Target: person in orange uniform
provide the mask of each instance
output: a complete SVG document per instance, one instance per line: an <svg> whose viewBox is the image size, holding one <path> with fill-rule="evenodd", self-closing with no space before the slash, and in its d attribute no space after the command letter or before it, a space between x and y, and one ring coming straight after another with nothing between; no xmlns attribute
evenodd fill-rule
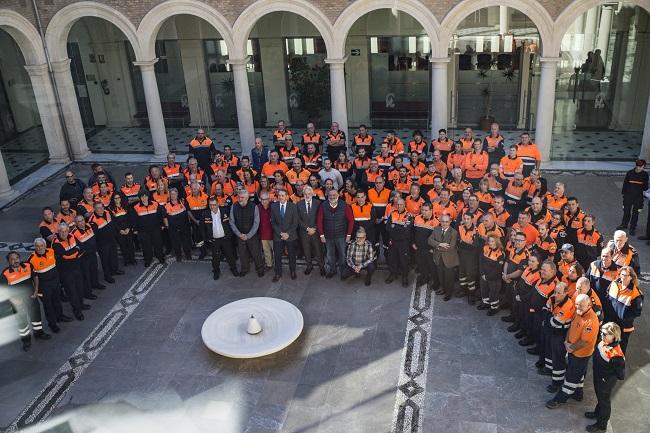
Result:
<svg viewBox="0 0 650 433"><path fill-rule="evenodd" d="M442 158L442 153L436 149L432 154L432 159L429 164L434 166L434 171L440 175L443 179L447 179L448 168L445 162Z"/></svg>
<svg viewBox="0 0 650 433"><path fill-rule="evenodd" d="M294 158L301 156L301 152L299 147L294 145L293 140L293 136L290 134L286 134L284 142L284 146L279 149L280 159L286 164L290 164Z"/></svg>
<svg viewBox="0 0 650 433"><path fill-rule="evenodd" d="M366 189L372 188L375 184L376 178L384 176L384 172L380 168L378 163L376 159L371 159L369 168L364 172L362 177L360 186ZM373 240L369 236L368 239Z"/></svg>
<svg viewBox="0 0 650 433"><path fill-rule="evenodd" d="M489 158L487 152L484 152L482 142L478 139L474 139L472 152L466 154L463 163L463 170L465 174L465 178L469 181L474 189L478 189L478 184L487 172Z"/></svg>
<svg viewBox="0 0 650 433"><path fill-rule="evenodd" d="M516 321L516 312L515 287L527 264L530 253L526 245L524 233L513 229L510 233L513 241L511 248L505 250L506 260L503 269L502 278L503 294L501 298L497 303L497 306L502 309L510 308L510 314L500 319L505 322L511 323Z"/></svg>
<svg viewBox="0 0 650 433"><path fill-rule="evenodd" d="M576 234L577 239L576 248L576 258L583 268L588 269L591 262L592 262L598 258L603 247L603 238L600 232L594 227L595 217L592 215L586 215L583 219L583 227L579 229Z"/></svg>
<svg viewBox="0 0 650 433"><path fill-rule="evenodd" d="M368 155L373 155L375 148L375 142L373 136L368 133L368 129L366 125L363 124L359 126L359 134L355 135L353 139L353 150L356 154L360 148L365 148Z"/></svg>
<svg viewBox="0 0 650 433"><path fill-rule="evenodd" d="M191 240L190 225L187 208L179 197L178 189L172 188L169 193L169 201L163 206L163 222L168 231L172 249L178 262L182 262L183 254L186 260L192 260L191 249L192 244Z"/></svg>
<svg viewBox="0 0 650 433"><path fill-rule="evenodd" d="M488 153L489 159L489 165L498 164L501 159L505 154L504 143L504 139L501 135L499 126L497 123L493 123L490 128L490 134L484 138L483 142L483 146L484 150Z"/></svg>
<svg viewBox="0 0 650 433"><path fill-rule="evenodd" d="M426 171L423 173L418 182L421 187L423 195L425 194L433 188L434 180L441 177L436 171L435 165L432 162L427 165Z"/></svg>
<svg viewBox="0 0 650 433"><path fill-rule="evenodd" d="M72 318L63 314L62 306L60 298L60 279L56 264L56 260L54 252L52 248L48 248L46 241L42 238L37 238L34 242L34 251L27 261L31 264L33 271L33 282L34 290L42 304L48 326L53 333L61 332L57 322L69 322L73 320Z"/></svg>
<svg viewBox="0 0 650 433"><path fill-rule="evenodd" d="M543 222L537 223L537 229L539 234L532 248L540 256L543 261L550 259L554 261L558 252L558 248L556 240L551 237L550 233L549 224Z"/></svg>
<svg viewBox="0 0 650 433"><path fill-rule="evenodd" d="M307 183L309 179L311 172L303 167L302 158L294 158L292 164L292 168L286 172L286 176L288 181L291 185L295 185L297 181L302 181L303 183Z"/></svg>
<svg viewBox="0 0 650 433"><path fill-rule="evenodd" d="M500 176L504 179L509 179L513 177L517 172L523 172L523 163L522 159L517 156L518 146L513 144L509 147L509 151L507 156L502 157L499 162L499 168Z"/></svg>
<svg viewBox="0 0 650 433"><path fill-rule="evenodd" d="M196 246L201 248L202 259L206 254L206 248L203 237L203 230L200 222L203 212L208 206L208 195L200 189L200 185L195 182L190 185L191 191L185 198L187 205L188 213L191 223L192 238L193 242Z"/></svg>
<svg viewBox="0 0 650 433"><path fill-rule="evenodd" d="M60 209L55 218L57 220L60 222L64 222L70 226L74 226L75 218L77 214L76 210L72 209L69 200L65 199L61 199L59 203L59 209Z"/></svg>
<svg viewBox="0 0 650 433"><path fill-rule="evenodd" d="M560 282L555 285L553 292L549 297L543 310L543 322L541 336L543 344L537 365L543 362L543 367L538 369L538 374L552 377L552 382L547 388L548 393L556 393L560 391L565 378L567 366L566 360L567 354L565 343L568 331L576 313L575 306L568 293L568 286L564 283Z"/></svg>
<svg viewBox="0 0 650 433"><path fill-rule="evenodd" d="M404 155L405 147L403 143L400 138L396 136L394 130L389 130L384 141L388 146L389 151L393 156Z"/></svg>
<svg viewBox="0 0 650 433"><path fill-rule="evenodd" d="M442 161L446 163L448 155L452 152L453 148L453 140L449 139L447 135L447 130L443 128L438 130L438 138L432 140L430 145L429 154L437 150L441 153L441 157Z"/></svg>
<svg viewBox="0 0 650 433"><path fill-rule="evenodd" d="M453 146L453 151L448 154L446 162L449 172L451 172L454 168L458 168L462 170L464 166L465 153L463 152L462 143L456 142Z"/></svg>
<svg viewBox="0 0 650 433"><path fill-rule="evenodd" d="M263 166L261 172L261 176L267 177L270 181L274 181L274 174L278 169L284 172L288 171L288 166L282 161L280 161L278 151L272 150L269 154L269 160Z"/></svg>
<svg viewBox="0 0 650 433"><path fill-rule="evenodd" d="M374 223L374 227L373 231L374 237L369 239L373 244L377 252L376 257L378 258L381 250L379 245L382 245L385 251L389 243L385 225L385 212L390 200L391 191L385 187L386 180L382 177L377 177L374 182L374 187L368 189L368 200L372 206L372 220Z"/></svg>
<svg viewBox="0 0 650 433"><path fill-rule="evenodd" d="M411 234L411 247L414 251L414 255L417 267L416 268L418 276L416 281L417 287L427 283L429 290L438 290L438 279L435 266L433 266L433 252L428 244L428 240L434 228L440 224L433 216L432 204L424 202L420 209L420 214L414 216Z"/></svg>
<svg viewBox="0 0 650 433"><path fill-rule="evenodd" d="M240 182L245 182L244 172L248 171L252 173L252 179L256 178L258 173L251 165L250 158L249 156L243 155L240 159L240 164L239 168L235 171L234 175Z"/></svg>
<svg viewBox="0 0 650 433"><path fill-rule="evenodd" d="M492 164L489 169L489 172L483 178L488 181L489 191L494 195L502 195L505 188L510 180L503 179L500 174L500 169L498 164Z"/></svg>
<svg viewBox="0 0 650 433"><path fill-rule="evenodd" d="M393 155L391 155L388 148L388 144L384 142L385 143L381 143L380 150L379 154L373 158L378 162L380 168L385 172L390 171L393 165L394 159Z"/></svg>
<svg viewBox="0 0 650 433"><path fill-rule="evenodd" d="M127 172L124 177L125 178L125 182L120 189L122 195L129 206L133 206L138 200L139 195L141 190L141 184L135 182L133 173Z"/></svg>
<svg viewBox="0 0 650 433"><path fill-rule="evenodd" d="M581 208L580 210L578 199L575 197L568 197L563 216L564 224L566 228L567 236L567 242L576 245L577 241L577 232L583 225L583 220L586 214Z"/></svg>
<svg viewBox="0 0 650 433"><path fill-rule="evenodd" d="M497 314L499 309L499 295L503 281L502 280L502 273L506 259L500 239L496 235L492 234L487 237L486 242L482 249L480 257L481 294L482 302L478 308L488 310L487 315L492 316Z"/></svg>
<svg viewBox="0 0 650 433"><path fill-rule="evenodd" d="M208 172L213 156L216 151L214 144L210 137L206 136L204 129L197 129L197 135L189 142L189 154L197 160L198 164L204 171Z"/></svg>
<svg viewBox="0 0 650 433"><path fill-rule="evenodd" d="M44 207L42 210L42 220L39 225L39 233L42 238L46 239L49 244L55 239L57 231L58 231L59 221L54 217L54 213L51 207Z"/></svg>
<svg viewBox="0 0 650 433"><path fill-rule="evenodd" d="M327 152L328 156L331 161L336 161L338 157L341 152L345 153L347 152L346 143L346 137L344 131L340 130L338 122L332 122L330 129L326 134L325 143L327 146Z"/></svg>
<svg viewBox="0 0 650 433"><path fill-rule="evenodd" d="M540 224L548 224L551 222L552 216L550 212L544 208L542 199L539 197L534 197L531 201L531 203L529 207L524 210L530 215L531 220L531 224L537 226Z"/></svg>
<svg viewBox="0 0 650 433"><path fill-rule="evenodd" d="M404 199L400 198L397 201L397 208L390 213L386 222L386 227L389 238L389 247L387 257L387 261L390 273L386 280L386 284L390 284L401 274L402 287L408 287L408 282L410 247L410 241L412 220L409 214L406 210Z"/></svg>
<svg viewBox="0 0 650 433"><path fill-rule="evenodd" d="M277 129L273 132L272 136L272 140L275 147L275 150L279 152L279 149L284 146L284 142L287 135L291 135L293 134L291 130L287 129L284 120L279 120L277 124Z"/></svg>
<svg viewBox="0 0 650 433"><path fill-rule="evenodd" d="M393 183L394 190L398 192L404 197L410 192L411 185L412 183L411 179L408 174L408 171L406 167L401 167L399 171L399 176Z"/></svg>
<svg viewBox="0 0 650 433"><path fill-rule="evenodd" d="M80 260L80 265L83 279L84 299L96 300L98 296L92 293L92 289L105 289L106 287L99 283L98 276L97 245L97 240L91 223L87 224L84 218L79 215L75 227L71 232L74 237L80 249L83 253Z"/></svg>
<svg viewBox="0 0 650 433"><path fill-rule="evenodd" d="M361 226L364 229L368 239L374 239L375 236L374 231L374 222L372 218L372 211L373 205L367 201L367 196L364 190L356 192L355 200L351 205L354 220L353 237Z"/></svg>
<svg viewBox="0 0 650 433"><path fill-rule="evenodd" d="M163 252L162 234L163 218L161 207L156 202L151 202L147 193L143 191L140 195L140 202L135 205L134 209L136 216L136 233L140 242L144 258L144 266L149 267L154 256L158 259L161 264L165 264L165 258Z"/></svg>
<svg viewBox="0 0 650 433"><path fill-rule="evenodd" d="M421 207L426 201L421 197L420 192L420 186L417 184L412 184L409 191L409 195L405 199L405 206L408 213L413 217L420 214Z"/></svg>
<svg viewBox="0 0 650 433"><path fill-rule="evenodd" d="M303 154L306 153L308 144L312 143L319 152L322 152L323 146L323 141L322 137L320 133L316 132L314 124L310 121L306 126L307 132L302 135L301 144Z"/></svg>
<svg viewBox="0 0 650 433"><path fill-rule="evenodd" d="M465 154L472 152L473 146L475 140L474 135L472 128L466 128L463 135L459 138L458 142L461 146L462 153Z"/></svg>
<svg viewBox="0 0 650 433"><path fill-rule="evenodd" d="M29 351L31 347L31 340L30 321L35 339L48 340L52 337L43 331L40 306L37 299L39 295L38 288L35 288L33 281L34 271L30 262L21 262L20 255L16 252L9 252L6 257L8 265L2 272L2 281L9 290L9 297L8 302L1 302L0 307L2 308L1 317L17 314L17 318L19 335L22 341L22 347L24 351Z"/></svg>
<svg viewBox="0 0 650 433"><path fill-rule="evenodd" d="M304 162L305 167L311 174L315 174L319 172L322 168L322 164L323 162L321 154L317 150L316 146L312 142L307 145L306 153L302 155L302 159Z"/></svg>
<svg viewBox="0 0 650 433"><path fill-rule="evenodd" d="M565 185L561 182L557 182L554 186L553 192L548 192L545 197L547 210L548 209L551 213L556 212L561 212L566 204L568 199L565 195Z"/></svg>
<svg viewBox="0 0 650 433"><path fill-rule="evenodd" d="M349 159L346 152L340 152L337 159L334 162L333 167L339 171L344 180L350 178L353 174L353 163Z"/></svg>
<svg viewBox="0 0 650 433"><path fill-rule="evenodd" d="M426 161L426 155L427 145L426 141L424 141L422 132L419 130L415 130L413 133L413 139L409 142L408 149L409 154L413 155L413 152L416 152L420 161Z"/></svg>
<svg viewBox="0 0 650 433"><path fill-rule="evenodd" d="M583 398L583 384L589 361L594 351L598 336L600 324L597 316L592 307L591 299L586 294L579 294L575 300L575 317L572 321L564 342L567 355L567 365L563 383L560 389L554 397L546 403L546 408L553 409L558 407L570 398L581 402Z"/></svg>
<svg viewBox="0 0 650 433"><path fill-rule="evenodd" d="M182 184L183 178L182 169L180 164L176 162L176 157L175 153L171 153L167 155L167 163L162 166L162 172L163 176L167 179L169 187L174 187L178 188Z"/></svg>
<svg viewBox="0 0 650 433"><path fill-rule="evenodd" d="M450 191L446 189L442 189L439 196L440 200L436 203L433 206L434 217L439 220L441 216L445 214L450 216L452 221L456 219L457 215L457 211L456 207L451 200L451 196Z"/></svg>
<svg viewBox="0 0 650 433"><path fill-rule="evenodd" d="M595 391L597 399L597 404L594 411L585 412L584 416L589 419L596 420L595 423L586 427L586 431L591 432L605 432L611 415L611 396L614 388L617 382L625 379L625 356L623 351L620 346L621 334L621 329L616 323L608 322L601 327L601 340L598 344L593 356L593 379Z"/></svg>
<svg viewBox="0 0 650 433"><path fill-rule="evenodd" d="M533 169L539 170L541 163L541 155L536 144L532 143L530 140L530 136L528 132L523 132L520 137L520 142L517 144L518 148L517 153L518 157L522 159L523 163L523 171L524 177L527 177Z"/></svg>
<svg viewBox="0 0 650 433"><path fill-rule="evenodd" d="M83 278L81 273L80 262L82 252L77 245L76 240L73 235L69 233L69 228L66 223L61 223L56 237L52 244L52 248L55 254L56 261L59 271L60 280L72 308L74 317L80 321L84 320L83 310L91 309L89 305L83 303Z"/></svg>
<svg viewBox="0 0 650 433"><path fill-rule="evenodd" d="M458 252L460 260L459 271L459 282L460 288L470 304L474 303L478 297L477 290L477 285L480 276L479 271L480 239L473 219L470 214L465 214L462 218L461 223L458 227L459 240L458 241Z"/></svg>
<svg viewBox="0 0 650 433"><path fill-rule="evenodd" d="M409 163L406 166L409 172L409 174L414 182L418 182L421 176L425 173L427 168L424 162L419 159L419 155L417 151L414 151L410 153Z"/></svg>
<svg viewBox="0 0 650 433"><path fill-rule="evenodd" d="M520 231L524 233L526 237L526 243L527 247L533 246L539 236L539 232L530 222L530 216L526 211L521 211L518 216L517 223L513 224L512 229L516 231Z"/></svg>
<svg viewBox="0 0 650 433"><path fill-rule="evenodd" d="M608 289L607 296L603 301L604 321L612 321L619 325L622 331L621 340L621 349L626 352L630 336L635 331L634 322L636 318L641 316L644 296L639 287L637 274L631 266L622 266L619 271L619 277L611 283Z"/></svg>
<svg viewBox="0 0 650 433"><path fill-rule="evenodd" d="M448 182L446 186L452 194L452 200L457 201L462 199L463 193L467 189L471 188L471 184L463 179L463 171L459 168L452 168L451 171L452 181Z"/></svg>

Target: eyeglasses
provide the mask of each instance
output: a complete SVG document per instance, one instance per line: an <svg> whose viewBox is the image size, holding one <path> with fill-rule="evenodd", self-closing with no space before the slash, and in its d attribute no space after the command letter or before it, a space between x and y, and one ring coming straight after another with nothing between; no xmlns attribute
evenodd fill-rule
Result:
<svg viewBox="0 0 650 433"><path fill-rule="evenodd" d="M622 277L628 277L631 275L628 273L620 273L619 275Z"/></svg>

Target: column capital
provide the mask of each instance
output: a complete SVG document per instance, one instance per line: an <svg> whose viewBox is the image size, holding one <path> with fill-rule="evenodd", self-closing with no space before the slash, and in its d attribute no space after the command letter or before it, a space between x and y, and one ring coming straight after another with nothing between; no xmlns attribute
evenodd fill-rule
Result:
<svg viewBox="0 0 650 433"><path fill-rule="evenodd" d="M24 66L30 77L37 77L44 76L48 74L48 65L45 63L41 64L35 65L26 65Z"/></svg>
<svg viewBox="0 0 650 433"><path fill-rule="evenodd" d="M139 61L134 61L133 64L135 66L140 67L141 71L145 71L152 70L159 59L155 58L151 60Z"/></svg>
<svg viewBox="0 0 650 433"><path fill-rule="evenodd" d="M58 73L66 73L70 71L70 69L71 59L68 58L63 60L57 61L53 61L52 60L51 65L53 72Z"/></svg>

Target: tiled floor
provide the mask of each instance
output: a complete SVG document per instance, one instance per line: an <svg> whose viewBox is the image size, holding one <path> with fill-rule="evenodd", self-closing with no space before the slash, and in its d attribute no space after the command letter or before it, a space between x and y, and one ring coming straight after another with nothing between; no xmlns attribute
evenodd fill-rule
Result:
<svg viewBox="0 0 650 433"><path fill-rule="evenodd" d="M49 156L45 140L45 136L41 127L35 127L19 135L15 138L6 142L0 144L0 150L2 154L9 178L12 184L46 163Z"/></svg>
<svg viewBox="0 0 650 433"><path fill-rule="evenodd" d="M144 268L127 268L128 274L94 300L85 322L66 323L62 332L47 342L35 342L32 352L22 353L17 344L0 348L0 428L9 425L65 365L74 365L78 373L55 413L64 417L73 412L89 430L100 427L108 431L125 431L121 422L137 423L139 433L170 431L178 432L297 433L386 433L392 430L397 381L400 373L411 289L382 283L386 271L379 271L368 289L355 280L344 282L299 274L297 281L270 282L270 274L260 280L254 275L235 280L226 270L223 279L215 283L210 277L209 262L171 264L157 282L154 277L131 287ZM480 432L527 433L540 432L580 432L588 422L581 414L594 403L590 373L587 377L586 400L551 411L542 406L549 396L545 389L548 379L537 375L532 365L534 359L524 353L497 317L490 319L458 298L446 303L436 296L429 316L431 333L422 349L428 353L422 410L424 422L416 432ZM300 339L286 350L266 358L244 361L227 360L208 352L201 343L200 326L209 313L225 303L248 296L275 296L297 304L305 317L305 329ZM628 378L616 387L610 433L647 433L650 380L650 326L647 310L636 322L627 357ZM550 175L549 182L566 181L568 194L579 196L583 209L598 216L598 226L608 239L620 219L619 208L621 177L587 175ZM0 241L33 239L42 206L55 204L61 179L45 184L0 214ZM129 169L140 179L144 174L143 166L105 165L118 179ZM650 267L650 247L635 239L631 242L639 249L643 271ZM93 331L124 321L109 341ZM141 297L129 317L112 313L134 305L133 290ZM88 337L92 343L81 347L93 357L70 357ZM74 167L82 180L88 178L88 165Z"/></svg>
<svg viewBox="0 0 650 433"><path fill-rule="evenodd" d="M634 160L638 155L642 134L631 132L616 132L566 131L555 133L553 137L552 159L561 160ZM89 137L88 142L91 151L107 153L147 153L153 151L149 129L145 128L105 128L97 130L97 133ZM196 130L192 128L167 128L168 143L171 151L185 152L188 143L195 134ZM213 129L206 132L215 139L218 146L229 144L235 148L239 148L239 134L236 128ZM518 142L521 131L503 131L508 144ZM270 141L272 133L272 128L258 128L255 133ZM408 142L411 138L412 130L401 129L396 131L402 140ZM381 139L386 134L386 129L370 131ZM456 138L463 134L463 130L450 130L450 137ZM477 131L477 136L481 137L486 134ZM302 129L297 132L302 133Z"/></svg>

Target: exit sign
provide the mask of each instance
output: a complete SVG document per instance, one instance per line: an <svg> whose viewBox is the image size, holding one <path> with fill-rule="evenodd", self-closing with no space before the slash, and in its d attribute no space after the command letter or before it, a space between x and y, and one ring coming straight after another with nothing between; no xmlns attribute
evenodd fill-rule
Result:
<svg viewBox="0 0 650 433"><path fill-rule="evenodd" d="M359 49L351 49L351 56L360 56L361 54L361 50Z"/></svg>

